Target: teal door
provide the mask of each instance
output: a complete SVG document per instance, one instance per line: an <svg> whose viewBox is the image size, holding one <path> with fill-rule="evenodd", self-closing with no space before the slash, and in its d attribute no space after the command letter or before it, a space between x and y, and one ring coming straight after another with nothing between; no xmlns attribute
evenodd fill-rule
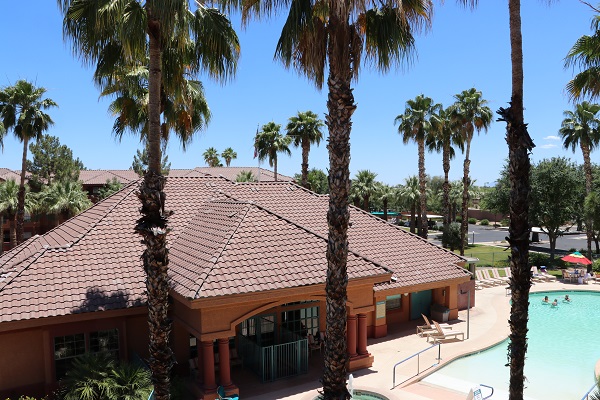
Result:
<svg viewBox="0 0 600 400"><path fill-rule="evenodd" d="M411 311L410 316L411 320L413 320L421 318L421 314L429 315L430 311L430 307L432 302L432 293L430 289L425 291L411 293Z"/></svg>

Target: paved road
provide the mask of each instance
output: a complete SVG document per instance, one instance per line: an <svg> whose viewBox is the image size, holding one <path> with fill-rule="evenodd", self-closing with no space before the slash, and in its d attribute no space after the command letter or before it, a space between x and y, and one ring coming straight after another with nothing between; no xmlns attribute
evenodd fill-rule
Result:
<svg viewBox="0 0 600 400"><path fill-rule="evenodd" d="M496 245L506 247L507 245L506 237L508 236L508 228L495 228L488 226L473 225L469 224L468 233L469 231L469 243L482 243ZM577 232L561 236L557 239L556 252L566 252L574 248L578 250L587 247L586 238L585 233ZM549 242L547 235L539 233L540 242L530 244L533 248L542 250L551 248ZM433 243L441 244L441 234L434 231L430 231ZM594 250L594 244L592 246Z"/></svg>

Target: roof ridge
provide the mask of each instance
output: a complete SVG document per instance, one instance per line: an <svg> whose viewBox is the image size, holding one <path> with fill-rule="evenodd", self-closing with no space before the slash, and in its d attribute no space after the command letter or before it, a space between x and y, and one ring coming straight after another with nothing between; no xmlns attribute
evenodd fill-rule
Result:
<svg viewBox="0 0 600 400"><path fill-rule="evenodd" d="M90 225L83 233L73 239L70 244L67 244L59 246L54 246L46 245L45 247L50 250L61 249L65 249L70 248L77 243L84 237L101 223L106 217L132 193L135 189L135 184L139 181L132 181L125 186L119 191L114 193L106 199L113 197L118 193L126 190L130 186L134 186L132 189L131 187L127 194L123 195L121 199L117 201L103 213L103 215ZM98 202L91 207L79 214L71 218L57 226L45 233L39 237L44 237L48 234L52 233L66 223L76 218L82 214L93 208L97 206L101 202Z"/></svg>
<svg viewBox="0 0 600 400"><path fill-rule="evenodd" d="M41 245L39 249L32 253L28 256L23 258L22 260L18 260L16 264L22 263L26 261L27 259L31 259L34 255L38 254L38 256L26 263L19 269L17 273L10 277L0 283L0 292L11 282L17 277L21 275L28 267L44 253L48 250L48 246ZM43 237L39 235L36 235L31 238L32 242L28 244L29 240L23 242L17 247L14 249L21 249L18 251L14 251L15 254L10 256L9 261L14 259L25 250L30 248L31 244L41 239ZM27 243L27 245L23 244ZM3 264L6 265L6 263Z"/></svg>
<svg viewBox="0 0 600 400"><path fill-rule="evenodd" d="M252 201L244 201L252 205L293 225L327 242L328 242L328 238L296 222L285 216L283 216L271 210L264 206L258 204ZM382 268L388 272L393 274L394 273L392 269L384 265L380 262L374 260L350 248L350 245L348 245L348 250L354 254L354 255ZM224 193L223 194L236 200L241 201L231 195Z"/></svg>
<svg viewBox="0 0 600 400"><path fill-rule="evenodd" d="M211 276L210 275L218 261L221 257L226 247L230 244L231 240L237 231L248 214L251 204L241 202L236 200L236 203L245 205L245 210L244 215L240 217L235 227L230 234L226 239L218 252L215 260L212 264L209 271L207 272L207 276ZM205 278L199 285L198 283L198 289L194 293L194 298L198 298L198 296L206 280ZM209 202L224 202L224 200L215 200Z"/></svg>

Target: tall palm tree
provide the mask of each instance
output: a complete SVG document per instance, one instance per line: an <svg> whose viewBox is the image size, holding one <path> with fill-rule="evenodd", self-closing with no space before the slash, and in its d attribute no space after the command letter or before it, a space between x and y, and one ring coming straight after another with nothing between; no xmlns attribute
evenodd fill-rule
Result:
<svg viewBox="0 0 600 400"><path fill-rule="evenodd" d="M292 138L288 136L283 136L280 132L282 126L272 121L262 126L262 130L256 134L254 144L255 150L255 154L261 162L262 161L268 158L269 165L274 168L274 180L278 181L277 165L278 153L292 154L288 146L291 144Z"/></svg>
<svg viewBox="0 0 600 400"><path fill-rule="evenodd" d="M301 185L306 188L310 189L308 181L308 158L310 150L310 146L313 144L319 145L323 136L321 130L324 125L323 121L320 120L316 114L310 111L298 112L298 114L289 118L286 128L287 135L293 138L292 142L295 147L301 146L302 150L301 181Z"/></svg>
<svg viewBox="0 0 600 400"><path fill-rule="evenodd" d="M219 155L217 149L213 147L209 147L203 154L203 157L206 164L210 167L218 167L220 163Z"/></svg>
<svg viewBox="0 0 600 400"><path fill-rule="evenodd" d="M10 243L11 248L17 246L16 225L16 217L18 205L18 200L19 186L14 179L10 179L1 183L0 184L0 215L9 221Z"/></svg>
<svg viewBox="0 0 600 400"><path fill-rule="evenodd" d="M423 26L429 26L433 6L431 0L416 0L408 3L396 0L382 4L378 2L351 0L341 2L337 0L294 0L289 3L269 1L264 2L250 1L245 3L243 17L245 22L252 16L273 15L280 7L289 5L289 12L276 48L276 56L288 67L294 67L314 82L319 89L324 85L326 70L328 91L326 123L329 131L329 181L330 189L328 219L328 247L327 251L328 269L326 288L326 332L327 338L324 360L323 395L325 400L345 398L349 396L346 386L346 368L347 360L346 331L347 265L349 211L348 207L350 175L349 171L351 118L356 108L352 91L352 79L358 79L361 60L364 56L384 72L409 56L414 48L413 33ZM238 3L232 0L220 0L226 3Z"/></svg>
<svg viewBox="0 0 600 400"><path fill-rule="evenodd" d="M591 27L593 35L585 35L578 39L570 50L565 58L565 68L579 66L582 70L578 73L567 83L566 88L567 92L572 100L579 100L587 97L594 99L600 97L600 53L598 50L600 47L600 15L596 15L592 18ZM594 11L599 12L595 8Z"/></svg>
<svg viewBox="0 0 600 400"><path fill-rule="evenodd" d="M85 62L96 64L98 84L104 87L112 83L109 71L118 71L122 65L143 64L147 59L148 79L148 100L147 104L148 126L146 140L148 151L148 167L139 191L142 217L138 220L135 229L143 238L146 248L142 257L147 278L150 367L155 390L155 400L169 399L169 372L174 364L169 342L171 323L168 318L168 306L169 282L168 277L167 218L164 189L166 179L161 173L161 145L162 131L161 116L167 104L161 100L164 93L175 93L185 87L186 77L195 75L203 69L212 78L225 79L235 73L239 51L238 39L228 19L218 10L195 1L196 10L191 10L189 0L172 0L167 2L155 0L109 0L102 2L91 0L56 0L64 16L63 27L64 37L72 42L73 51ZM195 125L188 119L187 127Z"/></svg>
<svg viewBox="0 0 600 400"><path fill-rule="evenodd" d="M237 158L237 154L231 147L227 147L221 154L221 157L225 160L227 168L228 167L229 167L232 160Z"/></svg>
<svg viewBox="0 0 600 400"><path fill-rule="evenodd" d="M444 177L442 203L443 225L445 229L452 220L450 217L450 184L449 180L450 162L455 156L454 144L463 150L463 144L462 137L452 125L452 112L451 108L446 109L440 108L437 114L433 115L431 120L432 128L431 134L427 136L426 145L429 151L442 152L442 158Z"/></svg>
<svg viewBox="0 0 600 400"><path fill-rule="evenodd" d="M43 98L46 92L45 88L37 87L25 80L19 80L12 86L4 87L0 92L0 119L5 129L12 129L15 135L23 144L22 162L16 219L16 238L18 243L23 242L23 228L25 209L25 181L28 144L30 140L40 138L43 134L53 123L51 117L43 111L58 105L51 99Z"/></svg>
<svg viewBox="0 0 600 400"><path fill-rule="evenodd" d="M405 144L409 143L412 140L416 142L418 146L418 161L419 177L420 199L420 236L427 238L428 225L427 214L426 180L425 165L425 143L427 138L433 131L431 118L442 108L441 104L434 103L432 99L421 94L417 96L414 100L407 100L404 113L396 117L395 122L398 126L398 132L402 137Z"/></svg>
<svg viewBox="0 0 600 400"><path fill-rule="evenodd" d="M368 170L359 170L356 175L351 184L351 192L358 198L362 200L362 207L365 211L369 212L370 206L370 197L377 193L378 187L378 183L375 179L377 176L377 174Z"/></svg>
<svg viewBox="0 0 600 400"><path fill-rule="evenodd" d="M396 197L396 192L394 188L384 183L378 182L376 194L379 199L382 203L383 213L383 218L386 222L388 219L388 208L389 202L395 195Z"/></svg>
<svg viewBox="0 0 600 400"><path fill-rule="evenodd" d="M460 254L464 256L464 242L468 227L468 204L469 202L468 189L471 184L469 177L470 163L470 147L475 131L478 133L482 130L486 132L492 121L492 110L486 105L487 101L482 98L482 93L474 88L470 88L454 96L456 101L452 107L452 117L462 138L464 145L464 149L465 157L463 165L463 189L462 210L461 233L461 247Z"/></svg>
<svg viewBox="0 0 600 400"><path fill-rule="evenodd" d="M416 214L417 208L420 204L420 194L419 181L417 176L411 176L405 179L405 184L398 190L398 195L401 199L404 204L408 205L411 214L410 221L410 232L415 234L416 218Z"/></svg>
<svg viewBox="0 0 600 400"><path fill-rule="evenodd" d="M590 158L590 154L600 143L600 120L599 115L600 109L600 105L583 101L582 103L577 104L574 111L565 111L564 116L559 133L563 139L564 148L570 149L575 152L578 145L583 155L583 167L585 175L585 182L586 196L589 196L592 192L593 179L592 166ZM592 260L593 220L587 216L586 221L587 251L587 257Z"/></svg>
<svg viewBox="0 0 600 400"><path fill-rule="evenodd" d="M39 208L50 214L61 215L66 219L70 218L80 213L90 207L92 203L89 199L86 192L80 182L67 180L63 181L55 181L49 186L45 186L38 196Z"/></svg>

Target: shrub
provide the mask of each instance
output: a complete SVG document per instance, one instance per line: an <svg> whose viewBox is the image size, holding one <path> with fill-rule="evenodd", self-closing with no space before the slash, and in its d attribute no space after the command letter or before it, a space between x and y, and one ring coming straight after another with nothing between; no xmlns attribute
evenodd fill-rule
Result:
<svg viewBox="0 0 600 400"><path fill-rule="evenodd" d="M455 219L455 222L460 223L462 222L462 218L461 216L457 216Z"/></svg>
<svg viewBox="0 0 600 400"><path fill-rule="evenodd" d="M472 217L468 219L468 223L471 224L477 224L477 219Z"/></svg>
<svg viewBox="0 0 600 400"><path fill-rule="evenodd" d="M489 220L487 219L483 219L480 221L480 225L484 226L488 226L489 224Z"/></svg>
<svg viewBox="0 0 600 400"><path fill-rule="evenodd" d="M500 225L503 226L509 226L509 219L503 219L500 221Z"/></svg>
<svg viewBox="0 0 600 400"><path fill-rule="evenodd" d="M535 252L534 253L533 251L529 253L529 261L532 266L549 266L549 264L550 258L548 254Z"/></svg>
<svg viewBox="0 0 600 400"><path fill-rule="evenodd" d="M594 261L592 265L592 269L595 273L596 272L600 273L600 259L598 259Z"/></svg>
<svg viewBox="0 0 600 400"><path fill-rule="evenodd" d="M444 231L442 237L442 246L446 248L450 248L452 252L456 249L460 248L460 224L455 222L450 223ZM465 249L468 244L468 239L465 235Z"/></svg>

